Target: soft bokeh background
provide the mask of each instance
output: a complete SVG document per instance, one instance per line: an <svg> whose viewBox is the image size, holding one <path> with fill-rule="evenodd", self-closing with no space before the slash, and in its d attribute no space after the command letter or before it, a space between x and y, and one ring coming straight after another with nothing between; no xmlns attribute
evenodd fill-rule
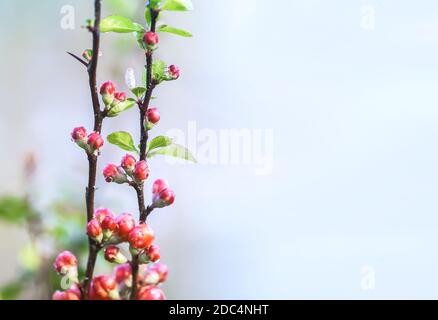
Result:
<svg viewBox="0 0 438 320"><path fill-rule="evenodd" d="M268 175L255 175L252 165L170 165L159 158L151 160L152 178L164 177L170 180L177 194L175 206L153 214L150 220L172 274L166 287L169 298L438 298L438 231L437 205L438 180L436 139L438 134L438 5L437 1L279 0L270 2L259 0L194 0L196 11L187 14L171 13L166 19L170 24L193 31L195 37L189 40L163 34L159 56L164 60L179 65L183 71L182 80L159 87L156 103L162 113L162 121L156 131L157 135L175 127L186 131L188 121L196 121L197 127L217 130L230 128L273 129L275 142L273 172ZM87 166L84 155L68 140L71 128L78 125L92 126L86 71L66 54L66 50L81 53L90 43L89 35L79 26L92 12L92 1L78 0L29 1L25 0L0 1L1 44L0 193L15 193L22 189L22 160L30 150L36 153L38 169L33 191L35 200L42 209L61 193L80 200L86 181ZM142 68L142 53L131 48L136 43L129 36L105 35L98 82L111 78L122 86L126 67ZM17 271L16 253L27 240L22 231L4 225L0 230L0 283L12 278ZM137 210L134 192L123 186L105 184L99 175L97 203L119 212ZM118 118L106 121L104 134L121 129L137 133L137 112L132 110ZM66 4L76 8L76 30L62 30L60 10ZM361 28L361 9L369 5L375 9L375 29ZM115 147L106 145L101 163L117 161L123 153ZM142 2L132 0L124 7L125 15L142 17ZM366 290L362 287L364 266L375 273L375 289ZM114 13L114 3L104 2L107 14Z"/></svg>

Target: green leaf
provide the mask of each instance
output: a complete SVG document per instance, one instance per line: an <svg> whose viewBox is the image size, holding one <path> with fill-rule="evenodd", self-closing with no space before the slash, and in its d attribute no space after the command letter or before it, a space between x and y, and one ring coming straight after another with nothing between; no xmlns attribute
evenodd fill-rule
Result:
<svg viewBox="0 0 438 320"><path fill-rule="evenodd" d="M153 151L148 153L148 158L151 158L157 155L165 155L183 159L196 163L197 162L193 155L191 154L189 150L185 148L185 147L178 144L172 144L170 145L162 148L156 149Z"/></svg>
<svg viewBox="0 0 438 320"><path fill-rule="evenodd" d="M121 112L125 111L131 108L135 105L136 101L135 99L130 98L122 102L120 102L111 108L108 113L108 117L114 117L118 116Z"/></svg>
<svg viewBox="0 0 438 320"><path fill-rule="evenodd" d="M133 139L131 135L127 132L119 131L121 132L115 132L111 134L107 137L108 142L112 144L117 146L123 150L128 151L138 152L137 148L135 147Z"/></svg>
<svg viewBox="0 0 438 320"><path fill-rule="evenodd" d="M177 35L184 37L192 37L192 35L190 32L180 29L176 28L166 25L160 25L157 29L157 31L161 32L165 32Z"/></svg>
<svg viewBox="0 0 438 320"><path fill-rule="evenodd" d="M160 60L157 60L153 62L152 67L152 77L154 81L160 82L164 79L165 75L165 71L167 67L167 64L164 62Z"/></svg>
<svg viewBox="0 0 438 320"><path fill-rule="evenodd" d="M167 0L163 7L162 6L162 10L173 11L188 11L193 10L193 5L191 1L189 0Z"/></svg>
<svg viewBox="0 0 438 320"><path fill-rule="evenodd" d="M9 223L14 223L19 224L25 221L27 217L30 217L33 213L32 209L24 198L12 196L6 196L0 199L0 219Z"/></svg>
<svg viewBox="0 0 438 320"><path fill-rule="evenodd" d="M18 299L22 292L24 288L24 283L25 282L20 279L9 283L4 286L0 289L0 299L3 300L14 300Z"/></svg>
<svg viewBox="0 0 438 320"><path fill-rule="evenodd" d="M157 136L151 141L149 145L148 150L149 151L159 148L166 147L172 144L172 139L168 137L164 136Z"/></svg>
<svg viewBox="0 0 438 320"><path fill-rule="evenodd" d="M138 87L134 88L130 91L138 98L142 97L145 93L146 92L146 88L144 87Z"/></svg>
<svg viewBox="0 0 438 320"><path fill-rule="evenodd" d="M133 22L128 18L121 16L114 15L105 18L101 21L100 26L100 31L103 33L110 32L123 33L140 32L144 31L144 27L139 24Z"/></svg>

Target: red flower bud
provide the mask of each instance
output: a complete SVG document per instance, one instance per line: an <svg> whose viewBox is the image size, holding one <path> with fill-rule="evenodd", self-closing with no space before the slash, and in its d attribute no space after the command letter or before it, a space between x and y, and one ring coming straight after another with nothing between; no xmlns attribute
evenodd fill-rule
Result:
<svg viewBox="0 0 438 320"><path fill-rule="evenodd" d="M75 283L71 288L65 291L57 291L53 294L52 299L53 300L81 300L81 293L77 285Z"/></svg>
<svg viewBox="0 0 438 320"><path fill-rule="evenodd" d="M135 220L134 218L131 214L125 213L116 218L117 224L118 224L118 228L117 235L121 240L126 241L130 232L135 228Z"/></svg>
<svg viewBox="0 0 438 320"><path fill-rule="evenodd" d="M116 100L118 100L120 102L124 102L126 99L126 94L123 92L119 92L115 93L115 96L114 96Z"/></svg>
<svg viewBox="0 0 438 320"><path fill-rule="evenodd" d="M116 87L114 83L110 81L106 81L108 82L103 83L100 89L100 94L104 95L105 94L110 95L114 95L116 90Z"/></svg>
<svg viewBox="0 0 438 320"><path fill-rule="evenodd" d="M94 217L99 223L103 223L102 222L106 216L113 216L113 214L109 209L105 208L98 208L100 209L96 209L94 213Z"/></svg>
<svg viewBox="0 0 438 320"><path fill-rule="evenodd" d="M177 66L173 65L172 65L168 67L168 72L172 79L175 80L179 78L180 76L180 70Z"/></svg>
<svg viewBox="0 0 438 320"><path fill-rule="evenodd" d="M115 217L111 215L107 215L103 220L101 224L101 226L103 230L116 231L117 227L117 222Z"/></svg>
<svg viewBox="0 0 438 320"><path fill-rule="evenodd" d="M114 164L109 164L104 168L103 173L106 182L114 182L120 184L128 182L126 174L123 171L123 169Z"/></svg>
<svg viewBox="0 0 438 320"><path fill-rule="evenodd" d="M150 123L155 124L159 122L160 118L160 114L157 109L158 108L149 108L147 111L147 119Z"/></svg>
<svg viewBox="0 0 438 320"><path fill-rule="evenodd" d="M127 258L121 253L119 248L117 246L111 245L112 246L108 246L105 250L105 258L108 262L121 264L127 262Z"/></svg>
<svg viewBox="0 0 438 320"><path fill-rule="evenodd" d="M98 220L94 219L93 219L89 221L87 225L87 235L94 240L99 243L102 241L103 237L103 231L101 226Z"/></svg>
<svg viewBox="0 0 438 320"><path fill-rule="evenodd" d="M151 246L147 248L144 252L140 254L139 258L141 263L151 263L149 262L155 263L159 261L160 259L160 252L159 247L155 245L151 245Z"/></svg>
<svg viewBox="0 0 438 320"><path fill-rule="evenodd" d="M115 281L120 284L123 283L130 286L131 285L132 275L132 271L131 267L129 263L125 263L123 264L117 265L114 269L114 273Z"/></svg>
<svg viewBox="0 0 438 320"><path fill-rule="evenodd" d="M104 144L104 140L99 133L95 132L92 132L88 137L87 143L93 151L95 150L99 150Z"/></svg>
<svg viewBox="0 0 438 320"><path fill-rule="evenodd" d="M163 190L167 189L169 186L167 181L162 179L157 179L153 184L152 189L152 193L153 195L158 194Z"/></svg>
<svg viewBox="0 0 438 320"><path fill-rule="evenodd" d="M146 161L143 160L136 163L135 166L133 174L135 179L140 182L141 182L147 179L149 175L149 169L147 164Z"/></svg>
<svg viewBox="0 0 438 320"><path fill-rule="evenodd" d="M144 249L150 246L152 243L154 239L154 234L152 230L145 224L140 224L142 225L137 226L129 233L128 237L128 241L130 244L132 248L140 250Z"/></svg>
<svg viewBox="0 0 438 320"><path fill-rule="evenodd" d="M137 300L164 300L166 299L164 294L163 291L155 286L142 286L138 291L137 296Z"/></svg>
<svg viewBox="0 0 438 320"><path fill-rule="evenodd" d="M77 269L77 263L78 263L77 259L74 254L69 251L63 251L57 256L53 265L54 269L61 275L66 275L71 272Z"/></svg>
<svg viewBox="0 0 438 320"><path fill-rule="evenodd" d="M144 42L149 46L154 46L158 44L159 40L159 39L158 35L154 32L146 32L143 38Z"/></svg>
<svg viewBox="0 0 438 320"><path fill-rule="evenodd" d="M121 163L121 167L128 173L132 173L133 170L137 161L132 155L128 154L126 154L122 159Z"/></svg>
<svg viewBox="0 0 438 320"><path fill-rule="evenodd" d="M90 290L89 295L90 299L95 300L116 300L120 299L116 281L112 277L105 275L101 276L98 276L93 279L90 286Z"/></svg>
<svg viewBox="0 0 438 320"><path fill-rule="evenodd" d="M74 128L71 134L72 139L76 142L78 141L82 141L86 139L87 137L87 132L85 128L83 127L78 127Z"/></svg>
<svg viewBox="0 0 438 320"><path fill-rule="evenodd" d="M147 255L148 255L151 262L155 263L159 261L161 257L160 255L160 251L159 247L155 245L151 245L147 250Z"/></svg>
<svg viewBox="0 0 438 320"><path fill-rule="evenodd" d="M113 82L109 81L103 83L100 89L100 92L102 96L103 101L106 106L111 105L114 100L114 96L115 94L116 88Z"/></svg>

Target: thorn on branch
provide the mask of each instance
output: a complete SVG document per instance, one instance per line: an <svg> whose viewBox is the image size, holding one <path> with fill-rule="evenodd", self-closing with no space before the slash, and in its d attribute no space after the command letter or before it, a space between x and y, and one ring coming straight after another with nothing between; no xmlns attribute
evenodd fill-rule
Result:
<svg viewBox="0 0 438 320"><path fill-rule="evenodd" d="M67 54L68 54L74 58L86 67L90 66L89 65L87 62L78 56L70 52L67 52Z"/></svg>

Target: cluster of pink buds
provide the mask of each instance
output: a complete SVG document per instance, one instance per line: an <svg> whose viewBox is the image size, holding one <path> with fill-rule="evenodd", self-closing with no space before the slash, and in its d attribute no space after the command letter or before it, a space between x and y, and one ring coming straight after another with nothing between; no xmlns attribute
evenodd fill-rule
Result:
<svg viewBox="0 0 438 320"><path fill-rule="evenodd" d="M123 92L116 92L116 87L114 83L110 81L106 81L101 85L100 92L103 101L107 110L109 110L114 107L115 107L122 102L126 101L126 94Z"/></svg>
<svg viewBox="0 0 438 320"><path fill-rule="evenodd" d="M147 130L151 130L160 120L160 114L157 108L156 108L153 107L148 109L146 114L145 117L145 125Z"/></svg>
<svg viewBox="0 0 438 320"><path fill-rule="evenodd" d="M175 193L170 188L166 180L158 179L153 183L152 190L152 206L155 208L162 208L168 206L169 206L174 203L175 197Z"/></svg>
<svg viewBox="0 0 438 320"><path fill-rule="evenodd" d="M99 133L95 132L90 133L87 137L87 130L83 127L77 127L73 129L71 135L72 139L79 147L83 148L86 152L90 154L94 154L99 151L104 144L104 140Z"/></svg>
<svg viewBox="0 0 438 320"><path fill-rule="evenodd" d="M104 168L103 173L106 182L114 182L119 184L128 183L133 183L140 184L144 182L149 176L149 168L146 161L142 160L138 161L131 155L127 154L122 158L120 166L113 164L109 164Z"/></svg>
<svg viewBox="0 0 438 320"><path fill-rule="evenodd" d="M152 51L156 49L159 41L159 39L158 35L154 32L146 32L144 35L143 40L146 45L146 47L148 51Z"/></svg>

